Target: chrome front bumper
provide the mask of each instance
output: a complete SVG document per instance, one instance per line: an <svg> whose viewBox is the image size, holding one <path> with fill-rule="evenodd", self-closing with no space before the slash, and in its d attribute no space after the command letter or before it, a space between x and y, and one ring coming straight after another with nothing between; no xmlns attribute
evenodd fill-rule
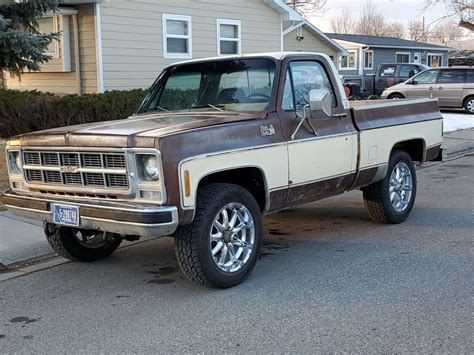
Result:
<svg viewBox="0 0 474 355"><path fill-rule="evenodd" d="M56 200L47 198L26 196L9 191L2 195L2 201L9 210L13 213L20 216L37 220L53 223L52 204L60 204L79 207L80 223L78 228L99 230L118 234L126 236L157 237L165 236L173 234L176 230L178 226L178 213L177 208L173 206L153 207L127 205L105 201L89 202L85 202L67 199Z"/></svg>

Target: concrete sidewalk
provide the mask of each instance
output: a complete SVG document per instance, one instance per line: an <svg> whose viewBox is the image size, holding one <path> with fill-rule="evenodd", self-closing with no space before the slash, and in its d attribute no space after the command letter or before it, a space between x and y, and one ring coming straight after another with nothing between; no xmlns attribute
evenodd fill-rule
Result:
<svg viewBox="0 0 474 355"><path fill-rule="evenodd" d="M449 159L461 155L465 155L469 154L474 153L474 129L467 129L465 130L460 130L444 134L444 146L446 149L444 152L444 157Z"/></svg>
<svg viewBox="0 0 474 355"><path fill-rule="evenodd" d="M41 222L29 220L15 216L6 210L0 213L0 273L4 266L21 262L33 258L41 257L53 253L46 240L43 231ZM444 159L452 159L456 157L469 154L474 152L474 129L469 129L446 133L444 143L445 148L444 155Z"/></svg>
<svg viewBox="0 0 474 355"><path fill-rule="evenodd" d="M7 211L2 211L0 215L0 264L7 265L13 264L19 262L33 258L53 253L53 251L47 242L43 233L42 222L18 217Z"/></svg>

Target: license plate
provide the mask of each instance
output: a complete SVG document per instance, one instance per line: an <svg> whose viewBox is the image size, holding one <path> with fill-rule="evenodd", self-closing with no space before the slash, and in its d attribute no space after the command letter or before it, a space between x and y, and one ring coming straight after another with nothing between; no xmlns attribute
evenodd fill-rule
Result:
<svg viewBox="0 0 474 355"><path fill-rule="evenodd" d="M79 208L75 206L62 205L54 204L53 207L53 220L55 224L70 226L79 226L79 218L80 220L79 212Z"/></svg>

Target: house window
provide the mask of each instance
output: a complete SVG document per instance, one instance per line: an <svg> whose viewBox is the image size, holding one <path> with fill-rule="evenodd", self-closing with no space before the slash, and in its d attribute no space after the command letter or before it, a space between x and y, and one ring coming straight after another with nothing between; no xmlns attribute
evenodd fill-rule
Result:
<svg viewBox="0 0 474 355"><path fill-rule="evenodd" d="M443 55L441 54L428 54L427 57L427 65L430 67L439 67L443 65Z"/></svg>
<svg viewBox="0 0 474 355"><path fill-rule="evenodd" d="M54 16L40 18L36 19L38 26L37 30L41 33L55 33L59 32L57 17ZM57 39L53 39L49 46L47 50L44 54L56 59L60 57L59 42Z"/></svg>
<svg viewBox="0 0 474 355"><path fill-rule="evenodd" d="M357 67L357 53L354 49L354 51L348 51L350 55L342 57L340 64L340 69L343 70L355 70Z"/></svg>
<svg viewBox="0 0 474 355"><path fill-rule="evenodd" d="M368 69L369 70L373 69L374 61L374 52L371 50L367 50L369 51L364 51L364 69Z"/></svg>
<svg viewBox="0 0 474 355"><path fill-rule="evenodd" d="M163 38L164 58L183 58L188 59L192 58L192 21L190 16L171 15L163 14Z"/></svg>
<svg viewBox="0 0 474 355"><path fill-rule="evenodd" d="M408 52L396 52L396 63L410 63L410 53Z"/></svg>
<svg viewBox="0 0 474 355"><path fill-rule="evenodd" d="M233 20L225 20L217 19L217 51L218 55L224 55L241 54L241 21Z"/></svg>

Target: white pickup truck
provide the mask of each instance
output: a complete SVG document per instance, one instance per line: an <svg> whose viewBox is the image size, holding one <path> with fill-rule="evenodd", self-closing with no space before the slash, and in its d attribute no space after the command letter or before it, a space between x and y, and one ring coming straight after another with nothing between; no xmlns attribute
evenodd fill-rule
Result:
<svg viewBox="0 0 474 355"><path fill-rule="evenodd" d="M361 102L354 107L349 105L332 61L325 55L313 53L271 53L236 57L224 57L183 62L167 67L157 80L134 115L128 119L55 129L18 136L8 140L7 151L11 189L3 195L3 202L13 213L44 221L46 238L61 256L75 260L93 261L110 256L122 241L154 236L174 236L177 258L182 270L190 279L212 287L231 287L243 281L253 269L259 256L262 239L262 215L358 189L362 190L367 211L375 222L400 223L407 218L414 204L417 184L415 165L439 158L442 141L442 118L435 100Z"/></svg>

